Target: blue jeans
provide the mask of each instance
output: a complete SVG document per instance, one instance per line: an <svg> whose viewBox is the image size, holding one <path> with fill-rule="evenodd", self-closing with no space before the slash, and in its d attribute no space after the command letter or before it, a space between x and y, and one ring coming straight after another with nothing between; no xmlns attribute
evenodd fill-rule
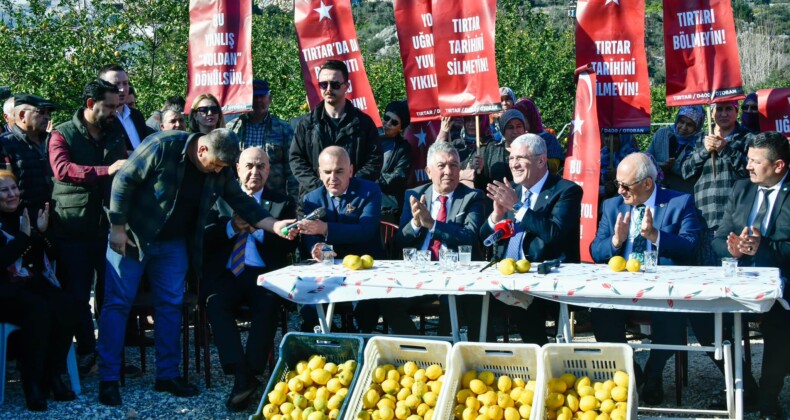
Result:
<svg viewBox="0 0 790 420"><path fill-rule="evenodd" d="M153 242L149 247L142 262L130 257L124 257L107 247L107 261L105 295L99 325L98 352L100 357L99 370L101 381L114 381L120 379L121 357L123 351L126 323L133 303L138 291L142 275L146 273L151 289L155 320L154 337L156 353L156 377L163 380L176 378L179 374L180 346L181 307L185 290L185 277L188 266L187 246L185 240Z"/></svg>

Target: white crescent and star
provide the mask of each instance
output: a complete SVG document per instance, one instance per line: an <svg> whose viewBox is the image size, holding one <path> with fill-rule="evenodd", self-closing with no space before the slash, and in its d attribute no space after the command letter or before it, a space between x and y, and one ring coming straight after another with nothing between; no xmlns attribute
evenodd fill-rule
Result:
<svg viewBox="0 0 790 420"><path fill-rule="evenodd" d="M319 22L326 18L331 20L332 19L329 14L330 9L333 8L333 5L324 5L326 4L322 1L324 0L320 1L321 7L313 9L315 11L319 13Z"/></svg>
<svg viewBox="0 0 790 420"><path fill-rule="evenodd" d="M588 73L584 72L579 76L581 81L582 79L586 84L588 88L588 99L589 97L588 107L587 111L590 111L592 103L592 98L593 92L590 77Z"/></svg>
<svg viewBox="0 0 790 420"><path fill-rule="evenodd" d="M613 3L619 6L620 5L619 1L621 0L606 0L605 5L605 6L611 4L609 3Z"/></svg>
<svg viewBox="0 0 790 420"><path fill-rule="evenodd" d="M585 121L577 117L573 120L573 132L575 133L579 133L581 136L582 132L581 129L584 122Z"/></svg>

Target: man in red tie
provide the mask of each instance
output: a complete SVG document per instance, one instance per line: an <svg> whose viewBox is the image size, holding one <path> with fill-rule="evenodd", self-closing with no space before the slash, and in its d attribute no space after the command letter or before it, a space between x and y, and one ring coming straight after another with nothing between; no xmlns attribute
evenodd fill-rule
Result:
<svg viewBox="0 0 790 420"><path fill-rule="evenodd" d="M436 261L442 245L449 249L457 249L459 245L472 245L473 258L480 259L479 240L478 232L484 219L484 196L482 192L468 187L460 183L461 162L457 151L450 143L435 143L428 149L426 172L432 182L407 191L399 229L395 237L396 242L400 248L409 247L431 251L431 260ZM395 333L402 334L419 334L408 314L410 304L422 302L424 298L417 298L402 304L381 305L382 314ZM457 299L459 315L467 320L469 339L479 338L480 297L469 296ZM449 314L443 298L443 313L440 319L440 333L445 334L449 333ZM429 296L427 300L434 300L436 296Z"/></svg>

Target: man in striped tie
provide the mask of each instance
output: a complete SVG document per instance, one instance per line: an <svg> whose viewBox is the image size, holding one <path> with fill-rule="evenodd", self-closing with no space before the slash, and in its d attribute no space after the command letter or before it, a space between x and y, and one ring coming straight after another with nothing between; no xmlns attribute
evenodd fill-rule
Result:
<svg viewBox="0 0 790 420"><path fill-rule="evenodd" d="M495 224L506 219L515 220L517 234L501 244L506 248L504 257L539 262L560 257L566 262L579 262L580 256L578 241L582 189L576 184L549 173L547 161L547 150L545 142L540 136L529 133L520 136L511 143L508 164L513 175L514 189L506 179L495 181L487 186L487 195L493 202L493 211L481 228L481 236L485 238L493 233ZM555 305L540 299L535 299L526 311L516 306L502 308L511 313L511 318L516 324L523 341L542 345L548 341L545 329L546 315L549 310L557 310Z"/></svg>
<svg viewBox="0 0 790 420"><path fill-rule="evenodd" d="M263 374L268 355L271 350L277 326L277 312L283 303L282 299L257 284L258 275L287 265L296 247L296 243L252 226L235 214L223 200L219 200L205 232L206 241L211 244L211 250L206 252L204 259L205 284L210 290L203 296L208 296L206 304L208 318L215 336L215 341L224 371L235 375L234 385L225 404L232 411L239 411L246 408L260 383L254 376ZM281 193L265 188L270 169L270 159L262 147L249 147L241 153L237 167L237 171L243 191L252 197L276 219L290 219L296 217L296 206L293 199ZM251 314L251 327L244 351L235 316L242 304L249 307Z"/></svg>

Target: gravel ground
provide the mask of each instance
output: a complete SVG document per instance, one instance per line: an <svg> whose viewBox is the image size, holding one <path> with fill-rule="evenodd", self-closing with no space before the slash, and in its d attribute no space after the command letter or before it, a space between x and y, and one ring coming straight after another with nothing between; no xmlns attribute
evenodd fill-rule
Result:
<svg viewBox="0 0 790 420"><path fill-rule="evenodd" d="M97 400L98 386L98 375L92 374L82 380L82 393L75 402L49 402L49 411L42 413L30 413L25 409L22 389L14 363L10 363L6 379L5 401L0 408L0 419L29 419L48 418L71 419L120 419L124 418L161 419L183 418L188 419L244 419L253 413L260 399L261 389L246 413L229 413L223 405L233 382L232 376L225 376L221 371L216 349L211 345L212 387L206 389L203 373L197 374L194 369L194 354L190 363L190 380L201 388L201 394L193 398L178 398L166 393L153 392L154 374L154 349L148 348L147 352L148 370L141 377L133 378L127 377L126 386L121 389L124 404L119 408L111 408L100 405ZM719 398L724 387L723 377L708 357L698 351L689 355L689 386L683 389L682 397L683 407L706 407L713 400ZM675 407L674 357L664 371L665 407ZM759 378L762 355L762 340L752 340L753 370ZM136 347L127 347L126 358L130 364L139 364L139 353ZM790 413L790 394L786 380L781 402L784 411ZM298 330L299 320L294 314L289 322L289 330ZM577 335L576 341L594 341L590 332ZM636 351L636 358L643 366L647 356L647 351ZM748 420L758 419L756 413L746 414Z"/></svg>

